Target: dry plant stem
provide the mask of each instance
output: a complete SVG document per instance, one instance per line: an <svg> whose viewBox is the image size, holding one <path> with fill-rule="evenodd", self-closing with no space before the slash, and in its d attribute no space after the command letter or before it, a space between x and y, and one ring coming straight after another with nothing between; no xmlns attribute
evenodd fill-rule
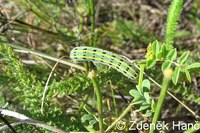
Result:
<svg viewBox="0 0 200 133"><path fill-rule="evenodd" d="M113 101L115 112L116 117L118 117L118 114L116 101L114 95L114 88L111 81L109 81L112 95Z"/></svg>
<svg viewBox="0 0 200 133"><path fill-rule="evenodd" d="M30 54L28 53L35 55L48 59L52 61L57 61L55 62L59 61L59 63L61 63L69 66L74 67L81 70L85 71L85 68L79 65L71 63L72 62L68 62L64 60L60 60L60 62L59 59L48 55L44 54L43 53L32 50L16 45L18 44L5 43L7 42L3 43L3 41L1 44L7 45L13 48L18 49L20 50L15 50L15 51L23 53L25 53Z"/></svg>
<svg viewBox="0 0 200 133"><path fill-rule="evenodd" d="M98 81L97 80L95 76L92 76L91 78L94 88L97 98L97 104L99 119L99 132L102 133L103 133L103 123L102 108L102 96Z"/></svg>
<svg viewBox="0 0 200 133"><path fill-rule="evenodd" d="M65 133L67 132L63 131L62 130L48 125L39 121L37 121L26 116L22 114L12 111L4 109L0 109L0 113L3 115L4 115L8 116L13 117L20 120L20 123L25 123L37 126L43 128L44 128L53 132L58 133Z"/></svg>
<svg viewBox="0 0 200 133"><path fill-rule="evenodd" d="M107 128L105 132L107 132L114 127L116 123L122 119L131 109L133 105L131 104L129 104L129 105L119 117Z"/></svg>
<svg viewBox="0 0 200 133"><path fill-rule="evenodd" d="M41 114L44 114L43 110L44 102L46 91L47 91L49 82L51 77L53 73L53 72L61 59L65 57L64 56L60 58L56 63L52 69L50 73L46 83L45 86L42 98L41 108L40 112L41 110Z"/></svg>

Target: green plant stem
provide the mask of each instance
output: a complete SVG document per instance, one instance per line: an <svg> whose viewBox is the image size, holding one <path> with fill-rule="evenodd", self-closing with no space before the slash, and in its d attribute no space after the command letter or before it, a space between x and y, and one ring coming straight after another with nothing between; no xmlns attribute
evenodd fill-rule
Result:
<svg viewBox="0 0 200 133"><path fill-rule="evenodd" d="M85 19L81 17L80 20L79 28L79 32L82 32L83 28L84 20Z"/></svg>
<svg viewBox="0 0 200 133"><path fill-rule="evenodd" d="M142 89L142 85L144 72L145 64L140 64L140 70L139 77L138 86L141 90Z"/></svg>
<svg viewBox="0 0 200 133"><path fill-rule="evenodd" d="M110 130L114 125L115 127L115 124L119 121L130 111L133 106L131 103L129 105L119 117L106 129L106 132ZM140 71L138 84L139 88L142 88L142 84L144 71L145 66L142 62L142 64L140 64L140 70L139 68Z"/></svg>
<svg viewBox="0 0 200 133"><path fill-rule="evenodd" d="M91 78L94 88L97 98L97 104L99 119L99 132L102 133L103 133L103 123L102 108L102 95L100 89L99 84L95 76L94 76Z"/></svg>
<svg viewBox="0 0 200 133"><path fill-rule="evenodd" d="M160 116L161 111L164 104L164 101L167 93L168 87L169 81L170 83L170 78L168 78L164 76L163 82L162 84L162 88L160 92L159 98L157 99L159 99L157 104L155 112L153 118L151 126L150 131L149 133L154 133L154 127L156 126L153 127L154 124L155 126Z"/></svg>
<svg viewBox="0 0 200 133"><path fill-rule="evenodd" d="M196 119L200 119L200 117L191 109L185 104L173 95L171 92L167 91L168 95L169 95L180 104L192 114ZM162 88L162 86L149 76L144 72L144 75L151 81L160 88ZM141 69L135 64L135 67L139 70Z"/></svg>
<svg viewBox="0 0 200 133"><path fill-rule="evenodd" d="M91 35L92 33L90 43L91 46L95 46L94 40L94 36L95 24L95 11L94 4L94 0L89 0L90 4L90 8L91 22Z"/></svg>

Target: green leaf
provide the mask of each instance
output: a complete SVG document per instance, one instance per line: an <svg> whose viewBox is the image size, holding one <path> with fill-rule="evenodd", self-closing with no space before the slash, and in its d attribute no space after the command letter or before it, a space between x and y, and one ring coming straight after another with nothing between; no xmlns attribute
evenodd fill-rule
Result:
<svg viewBox="0 0 200 133"><path fill-rule="evenodd" d="M191 78L190 74L188 70L186 70L185 73L187 78L189 82L191 82Z"/></svg>
<svg viewBox="0 0 200 133"><path fill-rule="evenodd" d="M147 79L146 79L142 81L142 92L144 93L145 92L149 92L150 88L150 81ZM144 94L143 93L143 95L144 95Z"/></svg>
<svg viewBox="0 0 200 133"><path fill-rule="evenodd" d="M147 79L145 79L144 81L143 79L142 86L143 89L146 88L149 90L150 90L150 81Z"/></svg>
<svg viewBox="0 0 200 133"><path fill-rule="evenodd" d="M167 47L166 49L166 44L163 44L161 48L162 54L162 56L163 58L167 56L168 52Z"/></svg>
<svg viewBox="0 0 200 133"><path fill-rule="evenodd" d="M148 60L146 64L147 68L147 69L151 68L156 64L156 60L154 59L150 60Z"/></svg>
<svg viewBox="0 0 200 133"><path fill-rule="evenodd" d="M84 106L84 110L89 114L93 115L92 110L88 107L89 106L85 104Z"/></svg>
<svg viewBox="0 0 200 133"><path fill-rule="evenodd" d="M157 57L158 54L160 49L160 46L157 40L153 42L152 47L153 54Z"/></svg>
<svg viewBox="0 0 200 133"><path fill-rule="evenodd" d="M162 65L162 69L161 67L162 71L163 71L170 68L172 63L170 61L166 60Z"/></svg>
<svg viewBox="0 0 200 133"><path fill-rule="evenodd" d="M144 102L145 102L143 98L141 97L137 97L133 99L131 103L133 105L140 104Z"/></svg>
<svg viewBox="0 0 200 133"><path fill-rule="evenodd" d="M89 114L85 114L85 115L81 117L81 121L84 122L89 121L95 118L93 116Z"/></svg>
<svg viewBox="0 0 200 133"><path fill-rule="evenodd" d="M167 59L169 59L171 61L175 60L177 56L177 52L176 49L174 49L170 51L167 55Z"/></svg>
<svg viewBox="0 0 200 133"><path fill-rule="evenodd" d="M137 90L140 94L142 97L143 93L143 90L142 89L137 86L139 85L136 85Z"/></svg>
<svg viewBox="0 0 200 133"><path fill-rule="evenodd" d="M93 128L93 125L98 122L94 119L89 121L89 126Z"/></svg>
<svg viewBox="0 0 200 133"><path fill-rule="evenodd" d="M176 67L174 73L173 71L172 80L175 85L177 84L180 72L180 71L179 67Z"/></svg>
<svg viewBox="0 0 200 133"><path fill-rule="evenodd" d="M143 103L141 107L140 105L140 108L137 110L135 111L137 112L145 110L149 108L150 106L151 105L147 103Z"/></svg>
<svg viewBox="0 0 200 133"><path fill-rule="evenodd" d="M158 59L158 60L162 58L163 54L162 51L157 54L156 59Z"/></svg>
<svg viewBox="0 0 200 133"><path fill-rule="evenodd" d="M151 100L148 92L144 92L144 98L145 98L147 103L150 103L150 99Z"/></svg>
<svg viewBox="0 0 200 133"><path fill-rule="evenodd" d="M147 110L145 114L143 115L146 117L151 117L153 113L152 112L151 110Z"/></svg>
<svg viewBox="0 0 200 133"><path fill-rule="evenodd" d="M189 51L185 52L181 55L181 56L178 61L178 62L181 66L187 59L190 53Z"/></svg>
<svg viewBox="0 0 200 133"><path fill-rule="evenodd" d="M196 62L192 64L187 66L187 69L200 68L200 63Z"/></svg>
<svg viewBox="0 0 200 133"><path fill-rule="evenodd" d="M139 93L137 90L133 89L132 88L129 92L130 95L134 97L141 97L140 91Z"/></svg>

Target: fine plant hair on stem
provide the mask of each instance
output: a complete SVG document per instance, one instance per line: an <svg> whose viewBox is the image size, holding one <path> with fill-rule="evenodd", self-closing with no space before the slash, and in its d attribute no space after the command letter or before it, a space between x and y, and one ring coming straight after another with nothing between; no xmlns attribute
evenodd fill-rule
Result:
<svg viewBox="0 0 200 133"><path fill-rule="evenodd" d="M180 16L182 10L183 0L173 0L168 10L167 21L166 28L165 41L168 46L172 45L170 46L172 46L174 41L175 30L178 22L177 21L179 20Z"/></svg>

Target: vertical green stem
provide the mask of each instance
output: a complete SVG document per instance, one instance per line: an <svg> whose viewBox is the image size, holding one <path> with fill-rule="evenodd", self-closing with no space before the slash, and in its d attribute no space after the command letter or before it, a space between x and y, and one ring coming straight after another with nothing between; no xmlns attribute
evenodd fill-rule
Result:
<svg viewBox="0 0 200 133"><path fill-rule="evenodd" d="M91 46L95 46L94 40L94 36L95 24L95 13L94 0L89 0L90 5L90 9L91 21L91 37L90 44Z"/></svg>
<svg viewBox="0 0 200 133"><path fill-rule="evenodd" d="M92 76L91 78L94 88L97 98L97 105L99 117L99 132L102 133L103 133L103 124L102 109L102 95L100 89L99 84L95 76Z"/></svg>
<svg viewBox="0 0 200 133"><path fill-rule="evenodd" d="M79 31L80 32L82 32L83 29L84 19L85 18L81 17L80 18Z"/></svg>
<svg viewBox="0 0 200 133"><path fill-rule="evenodd" d="M141 63L140 66L140 70L139 77L138 86L141 90L142 88L142 84L144 72L145 64Z"/></svg>
<svg viewBox="0 0 200 133"><path fill-rule="evenodd" d="M172 71L171 69L164 71L164 78L162 84L162 88L160 92L159 99L158 97L158 102L156 108L153 118L151 126L150 131L149 133L154 133L154 129L155 131L154 127L157 127L155 126L160 116L160 115L164 102L167 92L168 88L168 85L171 79Z"/></svg>

